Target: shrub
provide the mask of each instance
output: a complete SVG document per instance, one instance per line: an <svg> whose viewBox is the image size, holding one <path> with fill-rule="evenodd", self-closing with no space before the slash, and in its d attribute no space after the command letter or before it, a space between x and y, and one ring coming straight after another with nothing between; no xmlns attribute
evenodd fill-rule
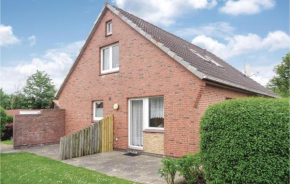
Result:
<svg viewBox="0 0 290 184"><path fill-rule="evenodd" d="M10 140L13 136L13 123L8 123L10 124L6 124L4 131L4 136L3 134L2 140Z"/></svg>
<svg viewBox="0 0 290 184"><path fill-rule="evenodd" d="M264 183L270 183L283 184L289 182L289 162L288 158L289 148L289 101L282 99L250 98L225 101L221 103L210 106L205 113L201 121L201 140L200 145L203 167L205 174L205 179L208 184L215 183L253 183L257 184Z"/></svg>
<svg viewBox="0 0 290 184"><path fill-rule="evenodd" d="M167 184L174 184L175 177L177 170L177 166L176 159L170 158L164 158L166 159L162 159L163 166L158 171L158 172L161 176L163 178L166 180Z"/></svg>
<svg viewBox="0 0 290 184"><path fill-rule="evenodd" d="M5 122L9 123L13 123L13 115L7 115L6 119L7 121Z"/></svg>
<svg viewBox="0 0 290 184"><path fill-rule="evenodd" d="M7 122L7 115L5 111L1 106L0 108L0 116L1 128L0 126L1 130L1 138L3 136L5 127Z"/></svg>
<svg viewBox="0 0 290 184"><path fill-rule="evenodd" d="M177 160L178 166L178 171L180 172L180 176L183 176L186 180L188 184L192 184L195 183L200 180L203 180L203 173L200 155L200 153L196 153L194 154L190 154L183 156Z"/></svg>

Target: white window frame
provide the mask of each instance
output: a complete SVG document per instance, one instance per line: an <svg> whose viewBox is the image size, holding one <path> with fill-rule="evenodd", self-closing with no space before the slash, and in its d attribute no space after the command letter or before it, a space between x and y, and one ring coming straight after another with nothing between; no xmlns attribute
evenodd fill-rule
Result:
<svg viewBox="0 0 290 184"><path fill-rule="evenodd" d="M156 130L164 130L164 127L149 127L149 98L155 98L153 97L149 97L147 98L133 98L128 100L128 142L129 148L143 150L143 147L139 146L135 146L131 145L130 141L131 139L131 106L131 102L135 100L143 100L143 127L142 131L147 130L145 129ZM163 101L164 99L164 97L162 96L157 96L159 97L163 97ZM164 111L164 107L163 110ZM164 114L164 112L162 113Z"/></svg>
<svg viewBox="0 0 290 184"><path fill-rule="evenodd" d="M155 98L162 97L164 101L164 97L162 96L157 96L155 97L151 97L147 98L146 106L147 110L147 114L146 115L147 119L146 119L147 121L145 123L145 129L156 130L164 130L164 127L150 127L149 124L150 126L149 113L149 99L151 98ZM163 104L163 115L164 113L164 102ZM144 101L143 102L144 104Z"/></svg>
<svg viewBox="0 0 290 184"><path fill-rule="evenodd" d="M106 24L106 34L107 36L112 34L112 30L113 26L112 25L112 21L108 21ZM109 32L109 29L111 23L111 28Z"/></svg>
<svg viewBox="0 0 290 184"><path fill-rule="evenodd" d="M96 108L96 103L101 102L103 102L103 107L104 105L104 102L102 101L94 101L93 104L93 119L94 121L98 121L103 119L103 117L98 117L94 116L97 114L95 114ZM104 111L104 106L103 108Z"/></svg>
<svg viewBox="0 0 290 184"><path fill-rule="evenodd" d="M164 130L164 127L150 127L149 124L150 126L149 115L149 99L152 98L156 98L154 97L150 97L146 98L141 98L133 99L129 99L129 123L130 121L131 116L130 111L131 101L134 100L143 100L143 130L147 129L160 130ZM163 96L159 96L157 97L161 97ZM164 101L164 96L163 99ZM164 111L164 107L163 110ZM162 113L164 114L164 112Z"/></svg>
<svg viewBox="0 0 290 184"><path fill-rule="evenodd" d="M115 68L112 68L113 58L113 47L115 46L119 46L119 44L117 43L115 44L114 44L101 48L101 74L111 73L114 72L119 71L119 67ZM103 52L105 49L109 49L109 69L105 70L103 68L103 62L104 64L103 57ZM119 56L119 66L120 64L120 54ZM119 48L120 50L120 47Z"/></svg>
<svg viewBox="0 0 290 184"><path fill-rule="evenodd" d="M142 131L144 130L144 116L146 113L146 108L144 108L145 107L144 104L144 99L146 98L136 98L132 99L129 99L128 102L129 106L128 104L128 144L129 148L141 150L143 150L143 147L139 146L135 146L131 145L131 141L130 143L131 137L131 102L135 100L143 100L143 125L141 126L143 126ZM144 141L143 138L142 140Z"/></svg>
<svg viewBox="0 0 290 184"><path fill-rule="evenodd" d="M130 135L131 127L131 101L138 100L143 100L143 131L147 129L154 130L164 130L164 127L149 127L149 99L155 97L150 97L146 98L137 98L129 99L128 102L128 142L129 148L135 149L139 149L142 150L143 148L144 147L135 146L131 145L130 141L131 139ZM163 101L164 99L164 97L162 96L155 96L158 97L163 97ZM164 111L164 108L163 109Z"/></svg>

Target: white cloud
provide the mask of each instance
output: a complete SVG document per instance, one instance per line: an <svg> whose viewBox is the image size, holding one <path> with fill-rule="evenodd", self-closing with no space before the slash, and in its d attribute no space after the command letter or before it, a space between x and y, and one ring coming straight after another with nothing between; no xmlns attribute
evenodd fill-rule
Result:
<svg viewBox="0 0 290 184"><path fill-rule="evenodd" d="M290 37L285 32L279 31L270 32L263 40L260 36L250 33L247 35L233 35L235 36L225 38L226 43L222 43L210 37L204 35L200 35L196 37L192 40L192 43L197 45L212 52L221 58L226 59L239 55L247 53L261 49L267 49L271 51L278 49L285 49L289 48Z"/></svg>
<svg viewBox="0 0 290 184"><path fill-rule="evenodd" d="M212 8L216 6L217 2L216 0L157 0L137 0L139 1L133 0L115 0L116 5L121 8L131 13L152 23L161 25L168 26L174 23L177 18L188 12L192 12L192 11L200 9L208 9Z"/></svg>
<svg viewBox="0 0 290 184"><path fill-rule="evenodd" d="M211 23L202 25L197 27L186 28L176 31L175 34L176 34L183 37L190 36L202 35L209 36L213 36L223 38L227 37L233 34L233 31L236 29L226 22L214 22L216 23Z"/></svg>
<svg viewBox="0 0 290 184"><path fill-rule="evenodd" d="M0 46L5 46L15 44L20 42L20 41L13 33L13 28L10 26L6 26L2 24L0 24Z"/></svg>
<svg viewBox="0 0 290 184"><path fill-rule="evenodd" d="M221 8L220 9L221 12L227 14L235 15L246 14L246 15L255 14L260 12L263 10L273 8L275 5L275 1L273 0L237 0L239 1L228 0L225 5Z"/></svg>
<svg viewBox="0 0 290 184"><path fill-rule="evenodd" d="M14 92L14 85L20 82L20 85L23 86L28 76L36 72L36 70L44 71L49 74L56 87L59 88L66 74L70 68L73 63L73 59L76 57L84 43L84 41L80 41L67 45L65 45L62 47L54 49L51 49L45 52L45 54L40 57L34 57L29 61L24 64L20 64L14 67L0 67L1 79L1 86L5 92L10 93Z"/></svg>
<svg viewBox="0 0 290 184"><path fill-rule="evenodd" d="M266 86L270 79L271 79L276 75L274 71L273 70L276 65L278 65L278 63L276 63L276 64L268 66L257 66L251 67L252 73L253 76L251 78L261 84L261 85Z"/></svg>
<svg viewBox="0 0 290 184"><path fill-rule="evenodd" d="M290 45L290 39L289 34L288 36L285 32L279 31L273 31L275 32L270 32L267 36L263 41L263 44L270 47L270 49L268 50L272 51L285 48L290 48L289 43Z"/></svg>
<svg viewBox="0 0 290 184"><path fill-rule="evenodd" d="M33 35L29 37L28 38L29 43L30 41L30 46L32 46L36 44L36 37L37 36Z"/></svg>

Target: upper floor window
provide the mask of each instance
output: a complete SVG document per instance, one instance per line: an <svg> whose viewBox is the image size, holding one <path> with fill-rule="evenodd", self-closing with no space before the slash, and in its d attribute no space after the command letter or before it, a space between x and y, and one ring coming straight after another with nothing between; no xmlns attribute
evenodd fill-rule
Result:
<svg viewBox="0 0 290 184"><path fill-rule="evenodd" d="M110 21L106 23L106 35L111 35L112 33L112 21Z"/></svg>
<svg viewBox="0 0 290 184"><path fill-rule="evenodd" d="M118 44L115 44L108 46L101 49L101 72L102 74L107 73L114 72L119 70L119 48Z"/></svg>

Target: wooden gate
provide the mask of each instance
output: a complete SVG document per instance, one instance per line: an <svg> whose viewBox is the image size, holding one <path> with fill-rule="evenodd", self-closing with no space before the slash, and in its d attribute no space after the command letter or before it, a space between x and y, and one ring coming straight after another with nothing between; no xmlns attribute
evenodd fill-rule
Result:
<svg viewBox="0 0 290 184"><path fill-rule="evenodd" d="M61 160L70 159L75 157L79 157L99 153L113 151L113 115L110 115L86 128L79 131L73 134L68 135L60 138L60 152L59 152Z"/></svg>

